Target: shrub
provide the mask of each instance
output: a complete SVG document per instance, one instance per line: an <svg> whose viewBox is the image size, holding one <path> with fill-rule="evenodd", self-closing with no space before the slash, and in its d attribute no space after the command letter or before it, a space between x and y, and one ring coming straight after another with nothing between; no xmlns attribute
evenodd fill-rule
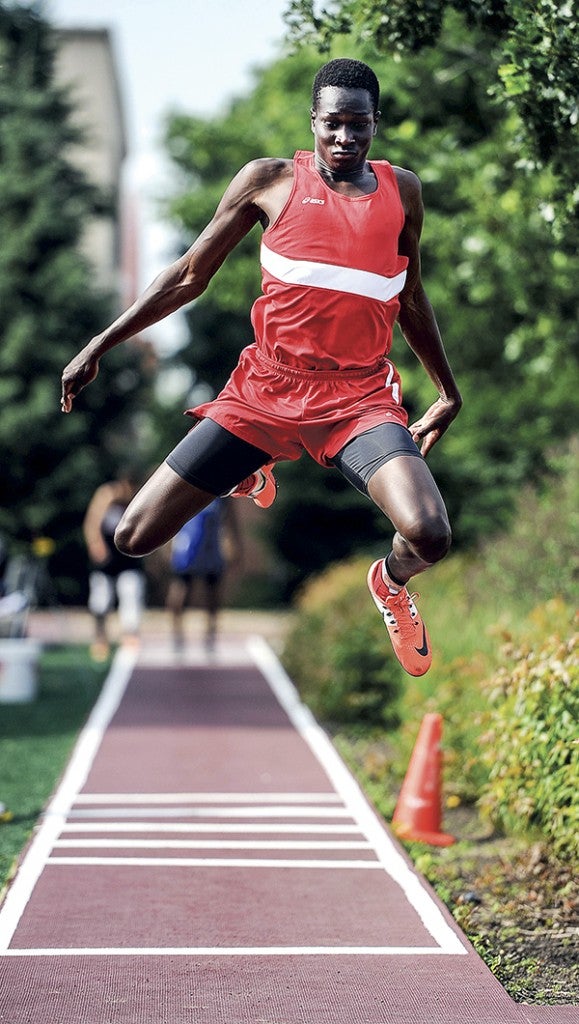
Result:
<svg viewBox="0 0 579 1024"><path fill-rule="evenodd" d="M298 598L296 623L286 640L283 656L284 665L304 698L317 716L328 722L343 723L357 722L391 728L397 725L399 720L396 700L400 692L402 671L387 642L383 625L365 588L364 581L368 563L359 559L331 567L304 587Z"/></svg>
<svg viewBox="0 0 579 1024"><path fill-rule="evenodd" d="M556 635L533 645L506 648L506 662L493 676L487 686L492 707L490 728L485 737L485 759L490 768L488 784L484 787L480 802L481 812L496 825L510 833L537 828L551 841L555 852L561 857L570 858L578 852L579 820L579 739L577 735L579 716L579 661L576 632L569 639ZM560 602L552 602L550 608L566 626L564 609Z"/></svg>
<svg viewBox="0 0 579 1024"><path fill-rule="evenodd" d="M458 801L476 802L488 783L489 772L503 755L489 746L498 707L491 707L484 681L503 668L502 644L516 636L519 647L530 630L535 645L555 633L554 614L570 636L569 619L562 600L554 604L546 599L559 595L570 604L576 589L577 441L571 441L568 449L551 462L552 473L537 490L522 492L512 532L489 539L479 552L458 552L411 582L422 594L421 608L429 628L433 649L433 666L426 676L416 680L406 675L394 659L384 627L367 592L365 577L370 557L338 564L305 586L297 603L295 623L284 653L284 664L316 716L327 723L342 723L341 751L366 781L389 787L403 779L423 715L432 711L442 713L445 790ZM401 726L386 736L383 722L393 726L399 717ZM528 619L529 613L540 599L546 602Z"/></svg>
<svg viewBox="0 0 579 1024"><path fill-rule="evenodd" d="M534 606L558 596L571 605L576 599L579 570L579 554L577 543L579 528L579 437L570 439L563 451L549 457L548 464L549 472L538 486L524 488L521 492L512 526L507 533L489 540L480 551L480 575L487 589L492 588L495 599L509 605L514 602L528 613Z"/></svg>

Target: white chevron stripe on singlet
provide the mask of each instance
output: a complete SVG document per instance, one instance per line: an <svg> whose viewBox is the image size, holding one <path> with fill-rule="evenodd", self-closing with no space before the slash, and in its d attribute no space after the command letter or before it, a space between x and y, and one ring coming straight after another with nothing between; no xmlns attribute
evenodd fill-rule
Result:
<svg viewBox="0 0 579 1024"><path fill-rule="evenodd" d="M290 259L272 251L262 241L261 248L261 265L270 275L287 284L315 287L359 295L385 302L391 300L403 289L406 278L406 269L392 278L370 272L351 268L311 261Z"/></svg>

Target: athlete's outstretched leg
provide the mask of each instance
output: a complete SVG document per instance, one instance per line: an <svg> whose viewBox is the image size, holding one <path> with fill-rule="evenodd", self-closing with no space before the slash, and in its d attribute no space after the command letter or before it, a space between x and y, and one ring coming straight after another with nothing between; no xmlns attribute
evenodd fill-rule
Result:
<svg viewBox="0 0 579 1024"><path fill-rule="evenodd" d="M430 472L408 430L399 424L381 424L363 433L345 446L334 459L334 463L354 486L368 495L390 520L395 528L392 549L386 559L380 557L369 569L367 582L374 602L384 621L398 659L406 671L415 676L423 675L429 669L432 659L428 634L414 602L417 596L409 593L405 584L414 576L445 556L450 544L451 534L444 502Z"/></svg>
<svg viewBox="0 0 579 1024"><path fill-rule="evenodd" d="M450 528L443 500L427 465L407 428L397 423L383 423L364 431L346 445L333 459L335 465L356 488L369 496L393 524L396 531L389 560L389 566L396 579L403 583L444 556L450 544Z"/></svg>
<svg viewBox="0 0 579 1024"><path fill-rule="evenodd" d="M368 490L371 497L391 520L396 528L392 550L387 559L380 559L371 566L368 575L368 586L374 602L382 617L391 639L396 656L406 671L415 676L423 675L431 666L432 656L428 633L415 604L418 594L409 594L406 585L410 578L444 557L449 547L451 536L445 507L437 487L424 461L414 456L403 455L392 459L379 468L369 481Z"/></svg>
<svg viewBox="0 0 579 1024"><path fill-rule="evenodd" d="M132 556L141 556L149 554L172 539L185 523L214 500L215 495L202 490L184 480L164 462L138 492L127 508L115 532L115 544L122 553Z"/></svg>
<svg viewBox="0 0 579 1024"><path fill-rule="evenodd" d="M394 579L403 584L444 557L449 549L451 541L451 531L445 506L442 497L426 463L422 458L402 455L388 461L375 472L368 484L368 494L394 525L396 532L393 539L392 550L388 558L388 570Z"/></svg>
<svg viewBox="0 0 579 1024"><path fill-rule="evenodd" d="M115 534L115 543L123 553L134 556L146 555L171 540L185 523L213 501L216 496L227 494L242 481L272 459L268 453L244 441L208 418L199 422L178 444L133 499L123 515ZM275 485L271 482L271 488L275 497ZM261 502L261 491L255 500Z"/></svg>

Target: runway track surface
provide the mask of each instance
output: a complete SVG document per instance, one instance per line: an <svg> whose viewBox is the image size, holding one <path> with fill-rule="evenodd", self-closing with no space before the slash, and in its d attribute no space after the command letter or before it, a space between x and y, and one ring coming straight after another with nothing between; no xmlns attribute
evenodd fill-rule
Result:
<svg viewBox="0 0 579 1024"><path fill-rule="evenodd" d="M101 696L77 744L66 773L28 849L0 912L0 1022L9 1024L579 1024L578 1007L525 1007L512 1001L480 959L365 798L329 740L300 701L271 648L263 639L232 638L210 659L194 646L178 659L163 644L118 653Z"/></svg>

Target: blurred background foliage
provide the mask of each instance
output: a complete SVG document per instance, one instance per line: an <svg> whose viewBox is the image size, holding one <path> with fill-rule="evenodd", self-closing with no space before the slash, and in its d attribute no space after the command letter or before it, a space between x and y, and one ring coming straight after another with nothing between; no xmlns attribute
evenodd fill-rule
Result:
<svg viewBox="0 0 579 1024"><path fill-rule="evenodd" d="M579 190L576 175L577 132L579 85L579 58L576 45L579 20L576 6L564 0L541 0L531 4L526 0L332 0L322 7L314 0L289 0L286 18L293 42L314 44L320 53L330 52L334 39L345 36L355 43L370 41L383 54L424 53L426 48L440 47L446 39L450 17L459 16L474 44L478 32L494 44L497 61L488 78L489 93L505 111L516 113L516 141L521 153L534 167L549 165L553 173L550 194L557 207L550 214L559 224L568 224L578 210Z"/></svg>
<svg viewBox="0 0 579 1024"><path fill-rule="evenodd" d="M77 415L63 416L60 412L60 373L71 357L113 316L112 298L94 290L91 269L79 253L80 236L87 217L112 215L109 198L98 193L69 159L70 148L82 138L72 124L68 94L54 85L55 43L48 26L31 8L0 5L0 375L0 443L3 467L0 476L0 534L14 553L27 552L38 538L50 537L50 568L62 600L79 600L87 571L80 527L88 499L97 485L114 474L117 464L127 460L136 443L133 412L143 404L148 386L139 347L131 344L110 354L93 386L80 397Z"/></svg>
<svg viewBox="0 0 579 1024"><path fill-rule="evenodd" d="M495 31L469 23L449 9L435 44L418 53L378 53L372 39L335 34L326 56L354 55L371 63L380 78L382 116L372 153L416 171L422 179L426 212L423 240L423 274L465 402L459 419L432 454L430 463L450 509L457 549L466 549L508 524L520 486L537 479L544 469L546 448L572 431L578 410L576 288L578 266L571 220L555 234L553 227L554 167L522 158L520 138L523 127L514 109L496 100L496 84L504 54ZM167 208L187 245L208 219L230 177L246 160L263 155L291 155L296 148L310 148L309 112L311 79L322 61L316 48L306 46L256 73L253 91L211 122L179 114L167 126L167 148L179 171L178 187ZM279 466L280 494L267 519L268 534L286 573L286 596L306 576L374 542L381 545L388 528L369 503L340 479L305 460ZM248 313L259 286L258 252L259 234L257 230L230 256L207 292L189 311L190 342L178 357L215 392L235 363L240 347L252 340ZM393 356L402 369L405 400L412 421L434 398L432 386L398 333Z"/></svg>
<svg viewBox="0 0 579 1024"><path fill-rule="evenodd" d="M166 124L166 147L174 168L173 185L162 206L187 248L210 218L228 181L245 162L259 156L291 156L295 149L311 147L309 112L312 75L328 56L353 56L369 61L382 83L381 120L372 155L414 169L423 181L426 217L423 239L423 274L465 402L461 416L429 459L451 513L457 551L469 552L513 523L519 492L543 477L548 450L574 430L578 407L575 227L562 183L572 173L569 95L577 63L559 67L557 55L565 52L572 18L542 0L535 29L517 1L460 5L462 14L441 0L413 0L412 4L334 3L332 24L313 19L310 3L288 3L288 23L300 45L254 73L252 88L215 118L173 114ZM114 313L110 297L97 293L76 245L87 217L108 214L106 198L97 194L66 159L74 134L68 97L53 84L54 42L50 27L34 9L0 2L0 228L4 242L0 255L2 447L5 454L0 496L0 529L17 546L47 534L57 545L50 564L62 600L77 601L84 557L79 528L91 490L136 453L147 466L159 461L183 433L182 409L217 392L251 337L249 310L259 290L259 232L255 229L228 258L204 296L187 310L189 341L160 368L181 383L169 406L152 387L140 345L125 345L106 355L98 380L82 395L75 416L61 417L58 406L59 377L64 364ZM390 529L371 504L341 479L305 458L279 467L280 497L262 521L276 561L280 601L288 599L302 581L331 563L361 551L382 550ZM413 419L435 398L431 384L398 333L392 353L403 374L405 402ZM537 101L529 111L528 62L537 51ZM548 128L540 145L537 126L545 113L549 90L555 90ZM553 66L565 80L553 82Z"/></svg>

